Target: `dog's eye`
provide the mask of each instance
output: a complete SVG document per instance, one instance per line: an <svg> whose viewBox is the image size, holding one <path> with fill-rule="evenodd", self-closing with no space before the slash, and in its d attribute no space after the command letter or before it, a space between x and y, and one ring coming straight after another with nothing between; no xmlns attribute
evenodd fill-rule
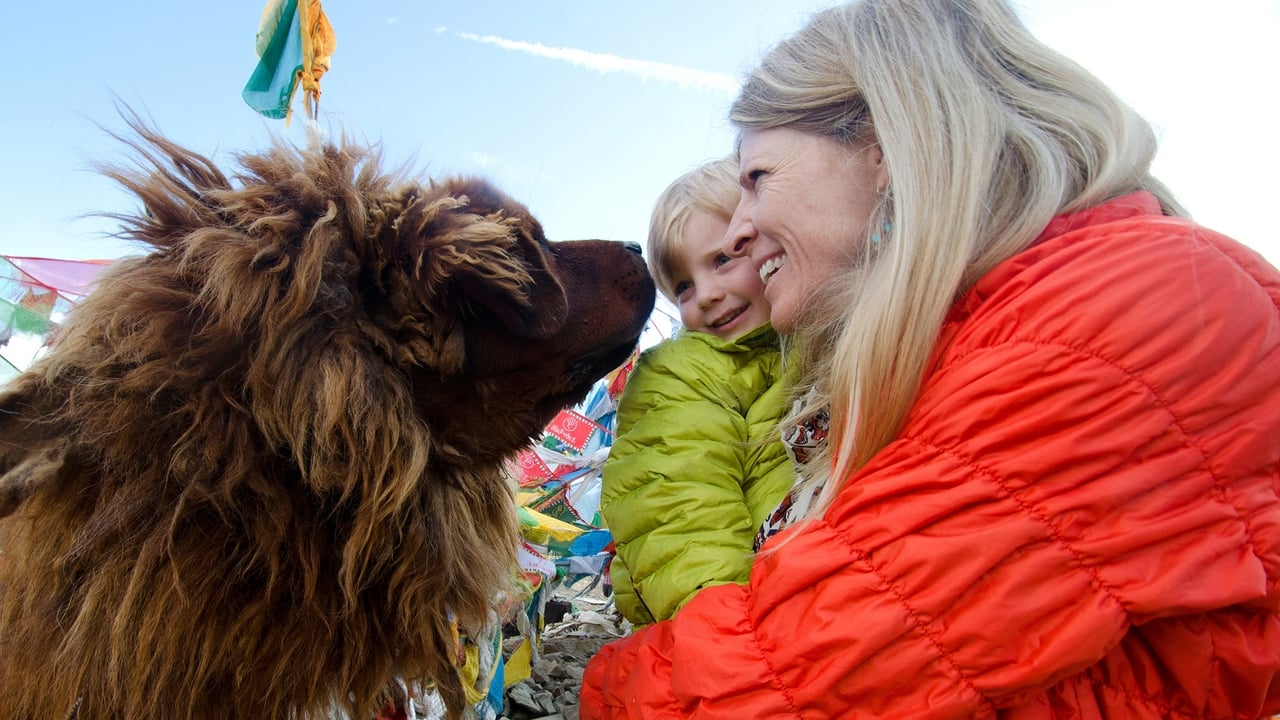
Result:
<svg viewBox="0 0 1280 720"><path fill-rule="evenodd" d="M551 254L555 254L556 251L553 243L548 240L540 233L531 233L528 236L533 242Z"/></svg>

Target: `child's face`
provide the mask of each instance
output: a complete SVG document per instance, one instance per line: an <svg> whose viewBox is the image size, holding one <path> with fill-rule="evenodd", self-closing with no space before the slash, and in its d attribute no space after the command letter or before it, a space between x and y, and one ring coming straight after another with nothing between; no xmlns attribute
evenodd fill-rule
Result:
<svg viewBox="0 0 1280 720"><path fill-rule="evenodd" d="M712 213L694 211L685 224L684 268L677 268L675 290L682 321L688 329L707 333L726 339L733 339L766 323L770 315L770 307L763 294L763 286L758 273L747 256L731 258L722 251L729 220Z"/></svg>

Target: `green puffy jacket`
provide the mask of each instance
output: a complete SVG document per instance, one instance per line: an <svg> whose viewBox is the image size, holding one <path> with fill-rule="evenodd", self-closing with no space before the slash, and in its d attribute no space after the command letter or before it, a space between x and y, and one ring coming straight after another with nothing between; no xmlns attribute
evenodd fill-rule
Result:
<svg viewBox="0 0 1280 720"><path fill-rule="evenodd" d="M778 337L768 324L731 342L703 333L684 331L642 353L620 399L616 439L603 469L601 511L618 549L611 570L617 608L637 626L668 618L703 586L748 581L755 533L793 484L796 474L781 442L778 427L786 406Z"/></svg>

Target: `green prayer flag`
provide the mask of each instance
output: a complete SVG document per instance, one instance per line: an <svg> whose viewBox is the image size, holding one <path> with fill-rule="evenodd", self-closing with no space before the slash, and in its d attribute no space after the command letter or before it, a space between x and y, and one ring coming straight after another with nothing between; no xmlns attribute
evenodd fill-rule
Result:
<svg viewBox="0 0 1280 720"><path fill-rule="evenodd" d="M269 118L280 119L287 117L300 72L303 68L303 57L299 14L296 0L285 0L280 6L280 13L273 26L264 17L264 28L269 34L264 48L260 43L260 60L241 94L245 101L255 111Z"/></svg>

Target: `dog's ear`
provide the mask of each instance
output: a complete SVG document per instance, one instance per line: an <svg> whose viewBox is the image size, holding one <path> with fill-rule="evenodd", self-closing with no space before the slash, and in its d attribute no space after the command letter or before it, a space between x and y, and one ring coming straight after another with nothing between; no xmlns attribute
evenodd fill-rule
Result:
<svg viewBox="0 0 1280 720"><path fill-rule="evenodd" d="M543 235L542 229L525 207L482 180L451 180L442 187L446 195L427 203L414 203L405 216L418 215L407 223L418 237L409 241L416 249L412 275L416 281L428 284L430 295L444 292L489 313L514 335L527 338L548 338L563 328L567 320L568 301L552 248ZM403 234L404 219L398 223Z"/></svg>
<svg viewBox="0 0 1280 720"><path fill-rule="evenodd" d="M563 283L556 275L546 249L529 237L517 223L503 223L505 230L515 237L519 249L499 262L471 261L456 270L457 288L464 297L489 311L512 333L521 337L539 339L550 337L562 328L567 319L567 300ZM514 262L521 266L515 269L504 267Z"/></svg>

